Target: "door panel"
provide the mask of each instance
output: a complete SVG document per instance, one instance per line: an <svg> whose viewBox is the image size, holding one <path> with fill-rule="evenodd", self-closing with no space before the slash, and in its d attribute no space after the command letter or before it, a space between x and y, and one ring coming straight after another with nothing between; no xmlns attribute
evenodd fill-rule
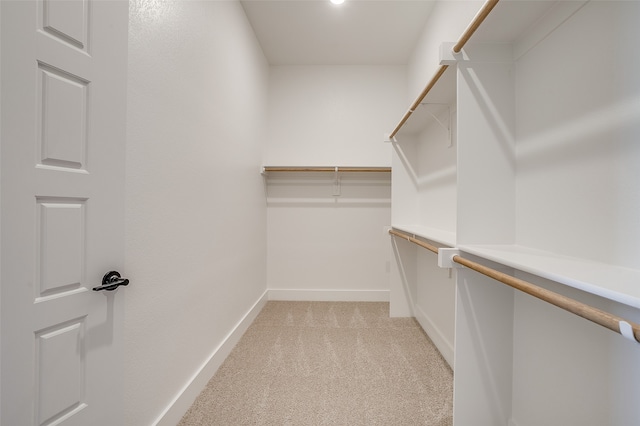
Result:
<svg viewBox="0 0 640 426"><path fill-rule="evenodd" d="M124 290L94 292L92 288L100 285L103 274L112 270L120 270L124 262L124 163L128 3L123 1L39 0L4 1L0 2L2 56L2 114L0 163L1 181L1 288L0 299L1 355L0 424L4 426L23 425L122 425L121 328Z"/></svg>
<svg viewBox="0 0 640 426"><path fill-rule="evenodd" d="M36 347L35 354L37 371L36 375L37 381L35 389L36 393L35 397L37 409L37 415L36 424L46 424L49 419L58 419L62 414L71 418L86 407L85 399L84 375L86 367L84 362L86 350L84 338L85 330L85 318L78 318L57 325L35 333L36 339Z"/></svg>
<svg viewBox="0 0 640 426"><path fill-rule="evenodd" d="M83 276L86 243L85 218L85 200L70 200L36 197L37 210L36 227L37 225L36 238L37 243L36 250L36 277L37 289L36 302L43 302L49 297L63 295L68 292L79 289L84 281Z"/></svg>
<svg viewBox="0 0 640 426"><path fill-rule="evenodd" d="M85 158L87 138L87 104L88 86L90 82L74 75L61 71L43 63L39 63L38 66L40 75L38 92L40 95L38 99L38 106L40 130L38 134L40 138L38 145L40 149L39 157L41 165L59 166L74 169L82 169L86 162Z"/></svg>
<svg viewBox="0 0 640 426"><path fill-rule="evenodd" d="M88 6L87 1L70 1L44 0L41 5L42 27L44 30L66 42L83 50L87 43L88 12Z"/></svg>

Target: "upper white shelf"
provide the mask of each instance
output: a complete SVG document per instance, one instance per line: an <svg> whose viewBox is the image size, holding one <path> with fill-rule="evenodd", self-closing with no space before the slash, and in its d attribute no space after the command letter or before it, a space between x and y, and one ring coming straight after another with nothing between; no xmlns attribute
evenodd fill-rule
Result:
<svg viewBox="0 0 640 426"><path fill-rule="evenodd" d="M454 232L417 225L404 225L393 224L391 228L431 241L449 247L455 247L456 241L456 236Z"/></svg>
<svg viewBox="0 0 640 426"><path fill-rule="evenodd" d="M640 271L633 269L567 256L517 245L462 245L457 247L462 251L547 279L636 308L640 309Z"/></svg>

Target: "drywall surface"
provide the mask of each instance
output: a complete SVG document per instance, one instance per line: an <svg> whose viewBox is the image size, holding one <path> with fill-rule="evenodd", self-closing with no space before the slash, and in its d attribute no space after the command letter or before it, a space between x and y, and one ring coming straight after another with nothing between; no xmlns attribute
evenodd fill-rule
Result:
<svg viewBox="0 0 640 426"><path fill-rule="evenodd" d="M444 42L456 42L476 13L482 7L483 1L438 1L434 6L408 65L408 95L407 102L411 102L415 99L435 73L440 61L440 45Z"/></svg>
<svg viewBox="0 0 640 426"><path fill-rule="evenodd" d="M265 291L266 228L263 183L259 172L266 119L268 66L239 2L199 1L155 1L135 0L130 5L126 236L126 274L132 280L127 292L124 338L126 343L125 396L126 425L150 425L157 419L232 329Z"/></svg>
<svg viewBox="0 0 640 426"><path fill-rule="evenodd" d="M514 292L513 324L512 417L517 426L528 426L544 424L581 425L634 425L640 423L640 411L635 403L640 387L640 366L637 361L640 354L639 345L605 328L522 293ZM519 273L518 277L634 322L638 322L640 314L637 310L525 273Z"/></svg>
<svg viewBox="0 0 640 426"><path fill-rule="evenodd" d="M268 286L274 297L281 298L348 300L388 300L390 259L391 255L389 237L384 228L390 224L390 176L381 174L342 175L336 192L335 176L330 173L280 176L267 178L268 242ZM271 68L269 106L269 135L265 158L265 165L302 166L390 166L392 145L383 143L384 132L390 132L395 119L402 112L406 87L405 67L396 66L277 66Z"/></svg>
<svg viewBox="0 0 640 426"><path fill-rule="evenodd" d="M636 184L640 178L640 145L636 142L640 129L640 56L630 43L640 35L640 31L635 23L640 13L640 5L636 2L593 2L578 10L573 16L519 60L516 73L518 190L517 209L517 238L519 244L559 253L636 269L640 268L640 227L637 219L640 208L640 197ZM566 55L567 48L575 53Z"/></svg>
<svg viewBox="0 0 640 426"><path fill-rule="evenodd" d="M449 364L453 369L454 361L455 317L456 280L454 271L437 267L437 255L421 248L417 248L416 296L414 309L414 315Z"/></svg>
<svg viewBox="0 0 640 426"><path fill-rule="evenodd" d="M265 165L315 165L390 166L391 145L383 143L385 133L390 133L406 107L404 102L406 90L405 66L275 66L271 68L270 81L268 147L265 154Z"/></svg>
<svg viewBox="0 0 640 426"><path fill-rule="evenodd" d="M390 222L390 176L343 176L340 182L340 195L332 195L334 187L333 173L317 176L307 176L270 178L268 184L268 286L275 299L320 300L388 300L388 280L390 253L389 235L384 231Z"/></svg>

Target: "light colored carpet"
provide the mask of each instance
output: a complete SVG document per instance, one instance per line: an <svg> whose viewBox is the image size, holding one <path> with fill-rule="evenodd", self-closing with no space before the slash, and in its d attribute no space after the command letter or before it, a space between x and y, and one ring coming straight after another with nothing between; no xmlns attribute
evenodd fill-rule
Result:
<svg viewBox="0 0 640 426"><path fill-rule="evenodd" d="M373 302L283 302L269 301L265 307L183 418L178 426L227 425L418 425L440 426L452 425L453 374L450 368L415 320L410 318L389 318L389 304Z"/></svg>

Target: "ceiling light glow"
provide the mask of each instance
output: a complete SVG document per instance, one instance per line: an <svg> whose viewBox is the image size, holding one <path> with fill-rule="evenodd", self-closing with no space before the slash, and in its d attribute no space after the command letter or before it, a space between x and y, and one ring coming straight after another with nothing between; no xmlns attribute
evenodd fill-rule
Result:
<svg viewBox="0 0 640 426"><path fill-rule="evenodd" d="M330 0L331 2L332 3L338 5L344 3L344 0Z"/></svg>

